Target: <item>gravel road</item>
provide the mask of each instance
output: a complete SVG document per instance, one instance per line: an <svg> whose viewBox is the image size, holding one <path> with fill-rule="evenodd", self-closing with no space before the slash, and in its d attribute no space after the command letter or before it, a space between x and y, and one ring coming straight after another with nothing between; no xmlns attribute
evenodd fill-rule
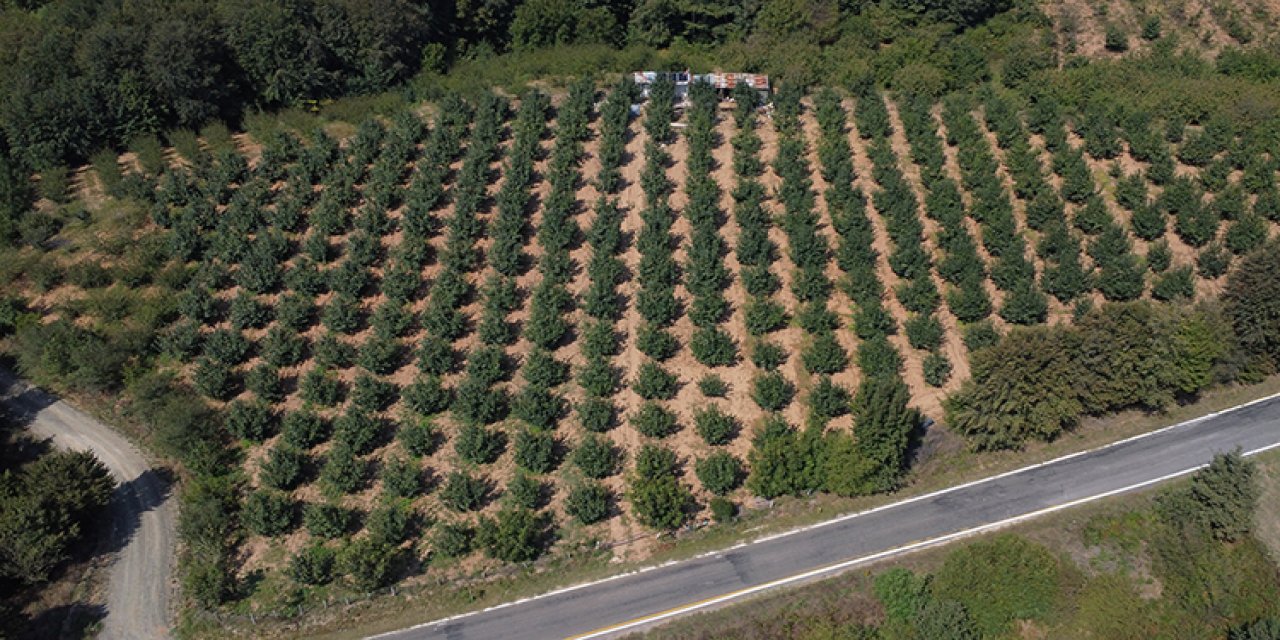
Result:
<svg viewBox="0 0 1280 640"><path fill-rule="evenodd" d="M111 536L102 545L117 556L111 566L105 618L99 638L106 640L139 640L168 637L170 596L175 534L176 502L170 495L169 483L150 466L139 450L108 426L47 393L23 383L10 373L0 369L0 398L36 438L52 440L55 446L66 449L92 451L114 475L119 485L113 500Z"/></svg>

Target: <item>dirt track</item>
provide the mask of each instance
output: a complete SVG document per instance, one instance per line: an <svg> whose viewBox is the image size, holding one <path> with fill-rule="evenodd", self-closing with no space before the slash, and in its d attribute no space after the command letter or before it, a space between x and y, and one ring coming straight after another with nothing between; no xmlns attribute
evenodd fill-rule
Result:
<svg viewBox="0 0 1280 640"><path fill-rule="evenodd" d="M106 551L115 554L108 586L106 613L99 638L110 640L129 640L168 637L170 584L175 533L176 504L169 494L168 482L152 468L135 447L105 424L40 390L25 384L8 372L0 370L0 400L7 404L35 437L51 439L54 445L64 449L92 451L109 469L119 484L112 503L112 524L110 537L100 543Z"/></svg>

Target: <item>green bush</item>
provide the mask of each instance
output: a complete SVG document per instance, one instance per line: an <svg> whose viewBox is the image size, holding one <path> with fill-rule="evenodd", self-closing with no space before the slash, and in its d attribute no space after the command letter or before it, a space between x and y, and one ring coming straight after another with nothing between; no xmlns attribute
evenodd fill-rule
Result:
<svg viewBox="0 0 1280 640"><path fill-rule="evenodd" d="M729 391L728 386L717 374L707 374L698 381L698 387L700 392L707 397L725 397Z"/></svg>
<svg viewBox="0 0 1280 640"><path fill-rule="evenodd" d="M825 420L847 414L850 409L851 396L846 388L836 384L829 376L821 376L808 394L808 404L812 415L820 420Z"/></svg>
<svg viewBox="0 0 1280 640"><path fill-rule="evenodd" d="M526 562L534 560L542 554L551 540L550 524L551 520L549 514L538 514L528 509L518 508L504 508L498 512L495 518L482 518L482 523L478 530L477 541L491 558L509 562Z"/></svg>
<svg viewBox="0 0 1280 640"><path fill-rule="evenodd" d="M291 490L297 487L304 477L310 462L310 456L287 444L279 444L271 449L266 459L261 462L259 468L259 479L262 485L275 489L286 490Z"/></svg>
<svg viewBox="0 0 1280 640"><path fill-rule="evenodd" d="M675 394L678 388L678 379L676 375L666 370L656 363L652 362L646 362L641 366L636 378L632 385L632 389L642 398L648 400L664 400L671 399Z"/></svg>
<svg viewBox="0 0 1280 640"><path fill-rule="evenodd" d="M506 436L501 431L491 430L483 426L472 424L468 424L461 427L454 441L455 451L463 461L475 464L489 464L495 461L506 448Z"/></svg>
<svg viewBox="0 0 1280 640"><path fill-rule="evenodd" d="M937 598L954 600L964 605L979 632L985 637L997 637L1007 632L1016 620L1046 620L1053 610L1060 583L1062 571L1056 558L1047 548L1011 534L1001 534L992 538L962 547L948 554L943 566L934 576L933 589Z"/></svg>
<svg viewBox="0 0 1280 640"><path fill-rule="evenodd" d="M711 499L709 504L713 517L716 522L724 523L732 521L736 518L738 510L737 505L732 501L720 496L716 496Z"/></svg>
<svg viewBox="0 0 1280 640"><path fill-rule="evenodd" d="M721 451L713 453L707 457L697 461L695 465L695 472L703 487L717 496L723 496L740 486L745 475L741 460L726 452Z"/></svg>
<svg viewBox="0 0 1280 640"><path fill-rule="evenodd" d="M602 479L614 475L618 472L621 461L622 453L605 437L592 434L584 438L571 456L571 461L587 478L596 479Z"/></svg>
<svg viewBox="0 0 1280 640"><path fill-rule="evenodd" d="M382 487L385 495L395 498L414 498L421 494L423 487L423 475L418 463L412 460L397 456L387 459L383 464L381 473Z"/></svg>
<svg viewBox="0 0 1280 640"><path fill-rule="evenodd" d="M334 577L334 569L336 554L333 550L318 544L312 544L298 551L291 560L288 569L289 576L298 583L312 586L328 584Z"/></svg>
<svg viewBox="0 0 1280 640"><path fill-rule="evenodd" d="M445 506L457 512L475 511L484 507L489 501L492 490L492 485L487 479L481 476L474 476L461 471L454 471L449 474L440 490L439 497Z"/></svg>
<svg viewBox="0 0 1280 640"><path fill-rule="evenodd" d="M261 490L250 494L245 500L241 513L241 520L252 533L265 536L277 536L288 532L296 526L296 505L292 499L285 494L271 491Z"/></svg>
<svg viewBox="0 0 1280 640"><path fill-rule="evenodd" d="M442 438L439 428L430 419L416 419L401 425L397 434L397 438L408 453L416 457L429 456L438 448Z"/></svg>
<svg viewBox="0 0 1280 640"><path fill-rule="evenodd" d="M583 483L571 489L565 503L565 509L567 514L576 518L584 525L596 523L608 517L611 513L613 496L611 491L601 483Z"/></svg>
<svg viewBox="0 0 1280 640"><path fill-rule="evenodd" d="M787 354L782 346L776 343L761 340L757 343L752 352L752 361L755 366L766 371L771 371L775 370L785 362L787 358Z"/></svg>
<svg viewBox="0 0 1280 640"><path fill-rule="evenodd" d="M307 505L303 512L303 520L308 532L315 536L326 539L334 539L344 536L351 529L355 519L355 513L339 505L328 503L312 503Z"/></svg>
<svg viewBox="0 0 1280 640"><path fill-rule="evenodd" d="M473 547L473 542L475 538L475 530L465 523L446 522L439 525L432 539L432 546L434 552L446 558L458 558L463 557L470 553Z"/></svg>
<svg viewBox="0 0 1280 640"><path fill-rule="evenodd" d="M228 405L225 423L226 430L236 437L254 442L261 442L274 433L277 417L267 404L260 402L248 402L236 401Z"/></svg>
<svg viewBox="0 0 1280 640"><path fill-rule="evenodd" d="M767 411L780 411L792 402L795 392L795 387L778 372L770 371L756 376L753 381L752 392L752 398L761 408Z"/></svg>
<svg viewBox="0 0 1280 640"><path fill-rule="evenodd" d="M653 401L646 401L640 408L629 420L632 426L641 434L652 438L664 438L678 432L681 427L675 414Z"/></svg>
<svg viewBox="0 0 1280 640"><path fill-rule="evenodd" d="M922 364L923 370L923 376L926 384L936 388L944 386L950 378L952 371L952 365L949 359L943 354L939 352L934 352L927 355Z"/></svg>
<svg viewBox="0 0 1280 640"><path fill-rule="evenodd" d="M735 417L721 411L719 406L713 404L705 409L694 411L694 418L695 428L697 432L707 444L714 446L727 444L733 440L740 430L740 425Z"/></svg>
<svg viewBox="0 0 1280 640"><path fill-rule="evenodd" d="M321 481L328 493L332 495L355 493L364 487L366 480L366 463L357 457L351 446L339 441L330 450L320 474Z"/></svg>
<svg viewBox="0 0 1280 640"><path fill-rule="evenodd" d="M290 445L305 449L313 447L327 440L331 432L331 425L327 420L304 408L300 410L287 413L282 420L283 440Z"/></svg>
<svg viewBox="0 0 1280 640"><path fill-rule="evenodd" d="M514 459L518 467L533 473L547 473L553 470L558 465L561 445L557 438L548 432L530 430L526 429L519 432L516 436L514 446Z"/></svg>
<svg viewBox="0 0 1280 640"><path fill-rule="evenodd" d="M576 410L580 423L584 429L590 432L603 433L615 427L617 410L613 402L604 398L592 397L584 400L577 405Z"/></svg>

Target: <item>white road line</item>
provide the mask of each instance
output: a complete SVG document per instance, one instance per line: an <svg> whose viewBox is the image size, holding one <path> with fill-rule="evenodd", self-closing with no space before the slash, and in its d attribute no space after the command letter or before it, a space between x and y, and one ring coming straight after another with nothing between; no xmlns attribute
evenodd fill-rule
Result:
<svg viewBox="0 0 1280 640"><path fill-rule="evenodd" d="M643 567L597 580L573 585L507 602L367 637L372 640L445 624L469 617L612 582L676 564L719 554L748 545L774 540L935 497L997 480L1150 437L1244 409L1257 404L1280 398L1280 392L1241 404L1171 425L1125 438L1120 440L998 474L938 490L865 510L843 515L818 523L799 527L754 539L748 542L740 542L730 547L702 553L686 558ZM1188 473L1196 469L1192 469L1182 473Z"/></svg>

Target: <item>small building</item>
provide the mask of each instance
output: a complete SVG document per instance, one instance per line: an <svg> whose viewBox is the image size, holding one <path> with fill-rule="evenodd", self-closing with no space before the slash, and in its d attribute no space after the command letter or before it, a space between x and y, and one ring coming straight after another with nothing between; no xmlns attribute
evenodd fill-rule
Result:
<svg viewBox="0 0 1280 640"><path fill-rule="evenodd" d="M730 98L735 88L742 83L756 90L761 104L767 103L772 93L768 75L744 73L726 73L692 74L687 70L673 72L647 71L633 72L633 81L641 90L642 97L648 99L651 85L661 79L670 80L674 85L674 99L677 105L687 104L690 83L705 82L714 88L722 99Z"/></svg>

